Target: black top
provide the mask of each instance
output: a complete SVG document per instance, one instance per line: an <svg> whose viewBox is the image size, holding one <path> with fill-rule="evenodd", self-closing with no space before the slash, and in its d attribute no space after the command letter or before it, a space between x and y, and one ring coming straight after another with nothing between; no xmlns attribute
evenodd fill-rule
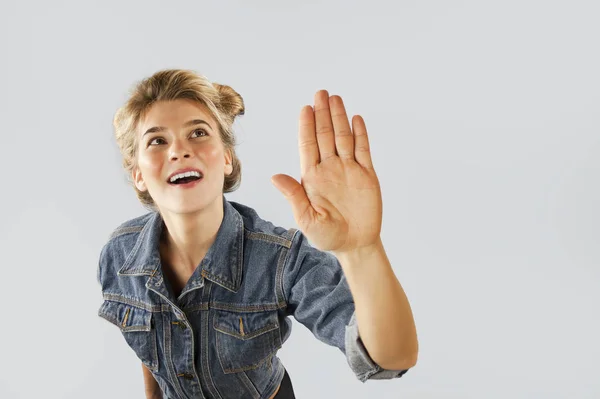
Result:
<svg viewBox="0 0 600 399"><path fill-rule="evenodd" d="M278 392L274 399L295 399L295 396L293 390L292 384L289 376L286 369L285 369L285 373L283 378Z"/></svg>

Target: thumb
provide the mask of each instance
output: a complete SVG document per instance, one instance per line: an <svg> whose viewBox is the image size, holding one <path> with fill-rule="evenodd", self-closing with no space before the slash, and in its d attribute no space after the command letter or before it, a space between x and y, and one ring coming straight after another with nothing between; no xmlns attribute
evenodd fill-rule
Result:
<svg viewBox="0 0 600 399"><path fill-rule="evenodd" d="M272 176L271 181L276 188L281 192L291 205L295 220L299 224L300 216L304 214L307 208L311 206L303 186L293 178L284 174L279 174Z"/></svg>

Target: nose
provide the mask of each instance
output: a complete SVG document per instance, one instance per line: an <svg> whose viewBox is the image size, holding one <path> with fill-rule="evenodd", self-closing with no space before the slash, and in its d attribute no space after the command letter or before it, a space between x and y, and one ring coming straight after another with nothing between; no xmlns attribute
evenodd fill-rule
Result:
<svg viewBox="0 0 600 399"><path fill-rule="evenodd" d="M181 158L190 158L192 154L186 141L184 140L175 140L171 146L170 151L170 159L173 161L177 160Z"/></svg>

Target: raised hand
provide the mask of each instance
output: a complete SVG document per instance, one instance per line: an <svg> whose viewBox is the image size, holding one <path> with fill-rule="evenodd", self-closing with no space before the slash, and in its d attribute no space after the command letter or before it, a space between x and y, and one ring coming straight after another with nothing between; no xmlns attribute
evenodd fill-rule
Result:
<svg viewBox="0 0 600 399"><path fill-rule="evenodd" d="M305 105L301 110L299 120L299 146L301 170L301 183L290 176L283 174L274 175L271 180L291 205L294 217L299 228L314 246L321 250L341 253L373 245L379 240L382 220L382 198L378 179L373 168L366 126L361 116L355 115L350 126L342 99L338 96L330 96L326 90L316 92L314 109Z"/></svg>

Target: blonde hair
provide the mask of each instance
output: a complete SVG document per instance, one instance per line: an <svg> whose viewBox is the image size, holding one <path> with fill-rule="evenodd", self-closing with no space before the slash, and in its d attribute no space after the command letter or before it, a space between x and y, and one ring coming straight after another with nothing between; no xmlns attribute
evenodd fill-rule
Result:
<svg viewBox="0 0 600 399"><path fill-rule="evenodd" d="M207 78L191 70L173 69L166 69L157 72L151 76L137 83L133 88L125 105L118 109L113 120L114 134L122 156L123 166L127 173L129 182L135 190L138 198L143 205L157 211L154 201L148 192L138 190L131 178L133 169L136 165L136 158L139 142L139 138L136 130L140 121L144 118L153 104L160 101L170 101L180 99L186 99L195 101L206 106L214 119L217 121L222 142L226 150L231 151L233 171L230 175L225 175L223 189L224 193L235 191L241 183L241 164L235 152L236 141L232 128L233 123L236 117L245 113L243 98L229 86L210 82Z"/></svg>

